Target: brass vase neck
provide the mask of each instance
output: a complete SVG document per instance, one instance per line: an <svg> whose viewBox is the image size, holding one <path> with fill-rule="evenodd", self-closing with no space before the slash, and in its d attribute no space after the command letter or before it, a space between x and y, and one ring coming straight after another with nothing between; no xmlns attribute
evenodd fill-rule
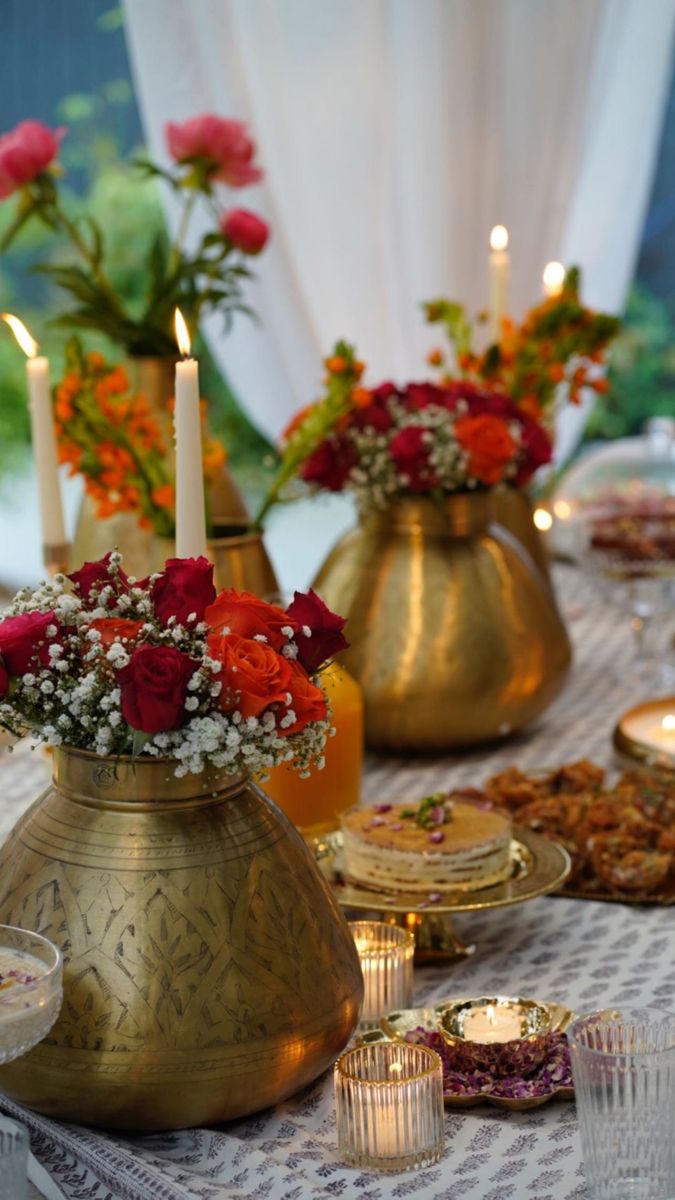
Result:
<svg viewBox="0 0 675 1200"><path fill-rule="evenodd" d="M483 531L494 517L494 500L492 491L471 493L460 493L439 499L424 497L403 499L393 502L382 512L369 515L363 519L368 528L391 533L422 533L428 536L451 538L468 538Z"/></svg>
<svg viewBox="0 0 675 1200"><path fill-rule="evenodd" d="M129 811L159 811L163 809L196 808L220 802L241 792L247 781L243 776L226 774L222 769L207 767L200 775L188 774L179 778L175 775L176 761L168 759L155 759L126 756L102 757L85 750L60 747L53 752L53 779L60 792L71 800L88 806Z"/></svg>

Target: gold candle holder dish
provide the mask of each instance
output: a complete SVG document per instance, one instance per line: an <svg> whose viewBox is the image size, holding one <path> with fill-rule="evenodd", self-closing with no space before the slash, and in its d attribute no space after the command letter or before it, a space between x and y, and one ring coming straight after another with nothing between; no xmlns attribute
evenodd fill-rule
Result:
<svg viewBox="0 0 675 1200"><path fill-rule="evenodd" d="M485 1070L495 1074L506 1074L512 1072L515 1064L521 1070L533 1068L542 1061L546 1053L546 1037L551 1031L551 1019L547 1007L537 1001L518 997L493 996L461 1000L450 1003L439 1012L439 1029L446 1043L451 1047L461 1069Z"/></svg>
<svg viewBox="0 0 675 1200"><path fill-rule="evenodd" d="M619 720L613 731L613 744L620 756L646 767L675 772L675 695L645 702L625 712Z"/></svg>

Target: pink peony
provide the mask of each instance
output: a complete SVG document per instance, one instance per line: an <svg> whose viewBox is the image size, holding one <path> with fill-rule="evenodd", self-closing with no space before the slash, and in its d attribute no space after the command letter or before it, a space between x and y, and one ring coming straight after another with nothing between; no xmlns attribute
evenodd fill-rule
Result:
<svg viewBox="0 0 675 1200"><path fill-rule="evenodd" d="M57 156L61 139L66 131L63 127L52 131L40 121L31 119L19 123L14 130L0 136L0 199L4 199L25 185L33 181L48 168Z"/></svg>
<svg viewBox="0 0 675 1200"><path fill-rule="evenodd" d="M248 255L258 254L264 247L269 237L269 227L266 222L255 214L245 209L233 209L223 214L220 224L222 233L233 245L237 249Z"/></svg>
<svg viewBox="0 0 675 1200"><path fill-rule="evenodd" d="M168 150L175 161L181 163L197 161L202 166L209 181L221 181L233 187L239 187L259 181L263 174L252 162L255 151L254 143L247 134L245 124L240 121L221 118L212 114L205 114L190 119L180 124L168 122L165 129Z"/></svg>

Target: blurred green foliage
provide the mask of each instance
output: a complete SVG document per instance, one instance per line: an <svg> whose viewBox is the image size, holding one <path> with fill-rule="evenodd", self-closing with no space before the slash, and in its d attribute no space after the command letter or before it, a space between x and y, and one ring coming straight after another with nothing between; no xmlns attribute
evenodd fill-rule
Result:
<svg viewBox="0 0 675 1200"><path fill-rule="evenodd" d="M621 332L610 350L609 393L598 398L590 417L585 433L585 441L636 435L650 416L675 415L675 334L667 302L657 297L642 284L635 284L630 292Z"/></svg>
<svg viewBox="0 0 675 1200"><path fill-rule="evenodd" d="M153 238L165 229L157 183L122 160L110 115L115 106L133 102L130 80L123 78L107 81L95 93L78 93L64 97L57 106L56 121L68 125L68 135L64 140L60 158L66 174L63 198L69 215L93 214L103 229L110 249L110 276L116 288L131 308L141 305L143 272L139 267ZM0 311L14 311L23 319L50 359L53 382L61 376L66 333L49 327L49 318L57 315L63 303L58 291L45 277L30 270L36 261L70 261L73 254L66 243L32 220L0 263ZM204 345L197 345L203 394L210 400L210 425L229 449L231 465L243 484L257 492L264 485L256 480L270 448L244 415ZM0 477L20 467L28 459L29 425L26 403L24 359L9 330L0 324ZM87 347L99 349L114 361L120 357L120 349L96 334L86 338ZM11 220L16 200L11 198L0 204L0 236Z"/></svg>

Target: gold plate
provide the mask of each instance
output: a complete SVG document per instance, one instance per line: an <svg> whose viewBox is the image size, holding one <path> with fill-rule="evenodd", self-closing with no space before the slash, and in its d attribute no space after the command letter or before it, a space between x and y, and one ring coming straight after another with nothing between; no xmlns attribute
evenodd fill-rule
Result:
<svg viewBox="0 0 675 1200"><path fill-rule="evenodd" d="M384 891L370 887L341 875L342 830L335 831L314 842L315 854L326 877L335 889L339 901L342 907L387 913L417 914L426 917L441 914L478 911L520 903L560 888L570 872L571 862L567 851L556 843L525 828L515 827L511 846L512 868L511 877L505 881L472 891L438 890L439 901L432 902L421 892Z"/></svg>
<svg viewBox="0 0 675 1200"><path fill-rule="evenodd" d="M441 1015L450 1005L467 1002L470 997L453 997L429 1007L407 1009L391 1013L381 1019L380 1028L363 1035L361 1040L375 1041L396 1040L404 1041L407 1033L421 1027L428 1032L438 1032L442 1034ZM559 1087L546 1094L522 1099L487 1095L457 1096L443 1095L446 1108L461 1110L473 1107L486 1102L495 1107L513 1111L524 1111L541 1106L555 1099L564 1100L574 1099L574 1087ZM555 1002L537 1000L535 1003L546 1009L550 1017L550 1032L565 1032L577 1015L566 1006Z"/></svg>
<svg viewBox="0 0 675 1200"><path fill-rule="evenodd" d="M341 868L342 830L337 830L309 841L326 879L334 889L339 903L344 909L369 914L412 930L416 937L415 963L450 961L472 954L476 946L462 942L452 926L452 913L479 911L520 903L560 888L572 867L566 849L537 833L516 827L512 844L512 873L510 879L473 892L448 891L437 893L439 900L433 902L419 892L382 892L342 876Z"/></svg>

